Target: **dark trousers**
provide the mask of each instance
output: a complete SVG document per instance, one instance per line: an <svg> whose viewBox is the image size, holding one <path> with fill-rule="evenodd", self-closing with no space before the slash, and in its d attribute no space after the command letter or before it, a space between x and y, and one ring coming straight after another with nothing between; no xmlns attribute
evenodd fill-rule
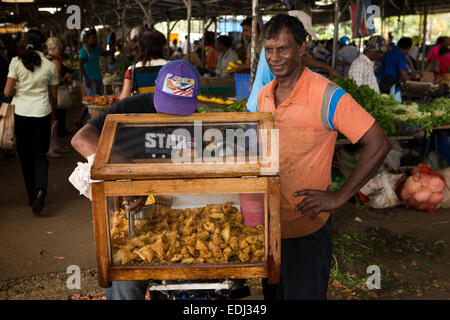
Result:
<svg viewBox="0 0 450 320"><path fill-rule="evenodd" d="M39 189L47 190L48 180L48 169L49 163L46 154L49 150L51 126L51 115L43 117L27 117L16 115L15 116L15 127L16 145L24 178L27 194L31 203L34 201L36 194Z"/></svg>
<svg viewBox="0 0 450 320"><path fill-rule="evenodd" d="M279 284L271 285L267 284L267 279L263 279L263 292L265 300L326 300L329 277L332 258L331 217L330 217L324 226L314 233L300 238L282 239L281 246L281 279Z"/></svg>
<svg viewBox="0 0 450 320"><path fill-rule="evenodd" d="M57 109L55 113L55 117L58 122L57 129L58 135L62 135L67 129L66 128L66 109Z"/></svg>

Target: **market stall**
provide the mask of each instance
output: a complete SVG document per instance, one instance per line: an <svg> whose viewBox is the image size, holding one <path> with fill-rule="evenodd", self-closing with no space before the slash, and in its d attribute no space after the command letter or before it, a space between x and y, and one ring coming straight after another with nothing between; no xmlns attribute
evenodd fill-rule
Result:
<svg viewBox="0 0 450 320"><path fill-rule="evenodd" d="M175 279L268 278L270 283L278 283L280 276L280 260L279 173L275 139L271 130L274 126L272 115L268 113L219 113L215 114L195 114L189 117L184 117L161 114L155 115L110 115L106 120L100 139L97 153L91 171L91 176L95 181L92 186L92 203L99 283L104 287L110 287L111 281L124 280L158 279L165 280ZM146 205L137 215L129 214L125 200L137 196L146 198ZM155 157L156 149L163 150L166 143L176 144L175 153ZM233 139L229 140L230 131ZM234 145L234 137L238 142Z"/></svg>

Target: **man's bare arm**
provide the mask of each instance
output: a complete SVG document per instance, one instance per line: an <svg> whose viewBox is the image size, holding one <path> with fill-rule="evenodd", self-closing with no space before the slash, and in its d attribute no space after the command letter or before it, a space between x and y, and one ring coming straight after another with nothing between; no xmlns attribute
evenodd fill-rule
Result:
<svg viewBox="0 0 450 320"><path fill-rule="evenodd" d="M75 150L80 153L83 157L87 159L88 157L96 152L100 136L99 130L93 125L88 123L81 128L73 137L71 140L71 143Z"/></svg>
<svg viewBox="0 0 450 320"><path fill-rule="evenodd" d="M377 171L383 162L385 157L392 147L385 133L377 123L374 123L371 128L367 131L359 141L362 146L362 150L357 163L351 175L340 189L336 191L306 190L295 192L293 196L307 196L296 207L297 211L305 212L312 209L313 210L311 218L314 218L318 213L323 212L331 211L343 205L358 191L364 186Z"/></svg>
<svg viewBox="0 0 450 320"><path fill-rule="evenodd" d="M96 153L100 137L100 133L98 129L93 125L88 123L79 130L74 136L71 141L72 146L85 158L86 158L95 153ZM129 197L123 197L126 202L129 210L133 213L135 213L141 209L144 205L148 196L131 196ZM132 163L132 161L122 155L118 152L113 151L111 155L111 163Z"/></svg>
<svg viewBox="0 0 450 320"><path fill-rule="evenodd" d="M334 78L342 78L341 74L330 66L315 59L306 55L302 57L303 64L310 68L326 70L328 71L330 76Z"/></svg>

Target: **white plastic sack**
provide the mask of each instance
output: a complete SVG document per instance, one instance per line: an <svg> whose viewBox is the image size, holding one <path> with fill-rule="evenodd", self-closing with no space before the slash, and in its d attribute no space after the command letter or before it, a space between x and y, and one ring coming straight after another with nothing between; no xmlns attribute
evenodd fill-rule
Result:
<svg viewBox="0 0 450 320"><path fill-rule="evenodd" d="M70 176L69 180L74 187L80 192L80 195L83 195L92 200L91 185L94 182L98 182L95 180L90 180L90 172L93 162L95 158L95 154L93 154L87 158L88 162L84 163L78 162L77 166Z"/></svg>
<svg viewBox="0 0 450 320"><path fill-rule="evenodd" d="M450 208L450 167L447 167L447 168L436 172L440 174L444 177L446 186L445 187L443 191L443 200L441 204L441 207L444 208Z"/></svg>
<svg viewBox="0 0 450 320"><path fill-rule="evenodd" d="M398 197L395 191L398 185L404 174L392 174L384 172L377 175L368 182L360 191L363 194L369 199L368 205L373 208L378 209L385 208L394 207L402 203Z"/></svg>

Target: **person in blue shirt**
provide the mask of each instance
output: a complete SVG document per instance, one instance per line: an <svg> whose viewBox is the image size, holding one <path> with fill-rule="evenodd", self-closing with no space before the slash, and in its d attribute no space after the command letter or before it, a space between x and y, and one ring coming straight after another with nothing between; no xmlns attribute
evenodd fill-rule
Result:
<svg viewBox="0 0 450 320"><path fill-rule="evenodd" d="M400 88L399 83L408 81L410 78L408 72L408 61L407 56L412 44L411 38L401 38L398 42L396 47L390 50L384 57L378 69L376 74L380 84L380 89L381 93L388 93L399 94Z"/></svg>
<svg viewBox="0 0 450 320"><path fill-rule="evenodd" d="M113 50L103 51L97 44L97 35L95 29L91 29L85 33L83 39L85 43L79 52L79 64L83 82L87 96L92 97L104 94L104 88L102 80L102 75L100 67L100 56L106 57L112 54ZM82 122L88 111L85 105L81 112L78 124L81 127ZM110 47L113 48L116 46L117 41Z"/></svg>

